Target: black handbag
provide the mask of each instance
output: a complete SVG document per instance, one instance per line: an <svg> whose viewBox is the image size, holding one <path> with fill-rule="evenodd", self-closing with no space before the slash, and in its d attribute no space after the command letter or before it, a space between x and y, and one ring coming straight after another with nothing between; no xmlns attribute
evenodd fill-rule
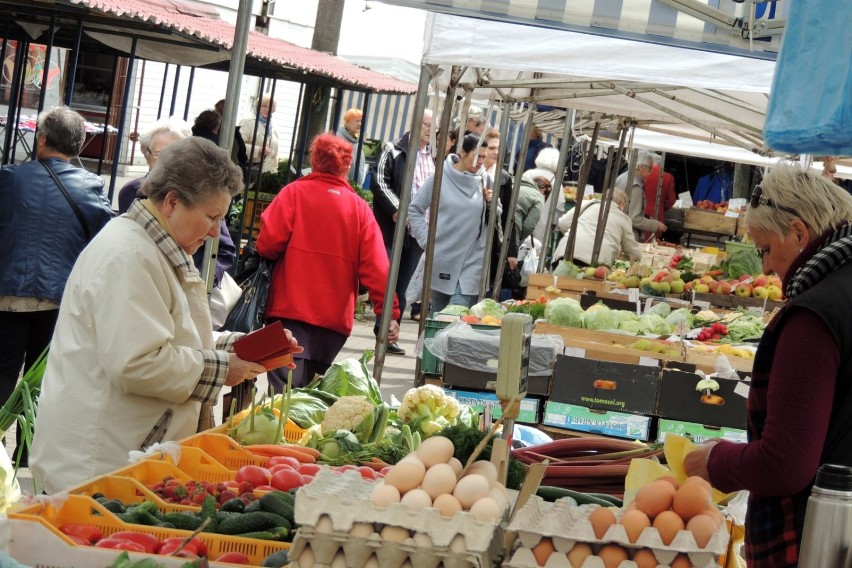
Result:
<svg viewBox="0 0 852 568"><path fill-rule="evenodd" d="M254 249L248 249L243 270L234 278L242 289L242 295L228 315L221 329L229 331L249 333L264 326L265 313L274 261L263 258Z"/></svg>

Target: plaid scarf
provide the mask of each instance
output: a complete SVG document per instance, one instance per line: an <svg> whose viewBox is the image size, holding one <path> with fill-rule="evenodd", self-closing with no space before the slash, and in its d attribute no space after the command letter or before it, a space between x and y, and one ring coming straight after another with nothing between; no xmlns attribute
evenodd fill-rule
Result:
<svg viewBox="0 0 852 568"><path fill-rule="evenodd" d="M852 260L852 224L844 224L828 235L813 255L796 269L788 282L785 290L787 297L791 299L809 289L833 272Z"/></svg>

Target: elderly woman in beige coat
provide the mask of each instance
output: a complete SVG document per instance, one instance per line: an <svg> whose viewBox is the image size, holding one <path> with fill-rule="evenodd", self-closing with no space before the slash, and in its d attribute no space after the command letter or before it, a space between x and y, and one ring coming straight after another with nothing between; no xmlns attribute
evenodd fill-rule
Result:
<svg viewBox="0 0 852 568"><path fill-rule="evenodd" d="M262 365L240 359L230 349L238 334L224 334L214 341L205 284L190 258L208 237L217 238L221 220L242 185L242 174L226 152L206 139L195 137L175 142L164 149L141 189L148 199L134 201L127 213L107 224L80 255L67 282L42 386L29 465L39 488L51 493L63 490L127 464L129 450L143 450L157 442L182 439L197 432L203 404L215 403L224 385L234 386L265 371ZM291 346L298 350L298 344L291 338Z"/></svg>

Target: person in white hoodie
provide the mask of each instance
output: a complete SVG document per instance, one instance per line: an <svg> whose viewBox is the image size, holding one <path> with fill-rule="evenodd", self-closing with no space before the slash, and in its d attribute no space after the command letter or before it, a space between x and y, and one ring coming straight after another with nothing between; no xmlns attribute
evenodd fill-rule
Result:
<svg viewBox="0 0 852 568"><path fill-rule="evenodd" d="M557 168L559 157L559 151L555 148L542 148L538 154L535 161L536 167L525 172L533 179L537 177L543 177L549 181L553 190L546 200L540 217L533 232L533 237L542 242L547 228L547 217L551 206L550 204L552 199L557 199L556 213L553 219L558 219L565 209L564 198L564 194L562 190L562 179L560 175L557 181L555 174Z"/></svg>
<svg viewBox="0 0 852 568"><path fill-rule="evenodd" d="M628 200L625 191L616 189L613 194L612 203L606 223L598 259L599 264L611 265L623 252L631 261L640 260L642 253L642 246L634 239L631 220L624 212ZM601 204L600 200L592 200L582 203L574 251L574 263L580 265L590 265ZM561 216L558 222L559 229L564 233L554 253L552 264L558 264L565 254L570 228L574 214L573 209Z"/></svg>
<svg viewBox="0 0 852 568"><path fill-rule="evenodd" d="M444 162L435 241L430 285L432 298L431 307L433 314L451 304L469 306L477 303L488 237L488 206L493 192L486 187L486 176L483 166L485 150L475 151L480 138L476 135L465 135L459 155L450 154ZM409 223L412 235L422 248L426 248L428 232L427 211L431 205L434 175L426 180L409 206Z"/></svg>

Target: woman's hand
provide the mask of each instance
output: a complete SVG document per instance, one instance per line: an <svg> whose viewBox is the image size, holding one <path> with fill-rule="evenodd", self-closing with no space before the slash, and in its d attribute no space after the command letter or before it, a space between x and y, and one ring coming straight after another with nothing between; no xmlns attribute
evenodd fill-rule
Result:
<svg viewBox="0 0 852 568"><path fill-rule="evenodd" d="M398 342L400 329L399 324L396 320L391 320L389 325L388 336L388 344Z"/></svg>
<svg viewBox="0 0 852 568"><path fill-rule="evenodd" d="M686 455L684 459L684 467L685 471L688 476L698 476L710 482L707 466L709 455L713 448L720 440L711 440L698 446L691 452Z"/></svg>
<svg viewBox="0 0 852 568"><path fill-rule="evenodd" d="M297 339L292 335L291 331L285 328L285 333L289 341L292 354L301 353L304 351L304 347L299 346ZM297 364L293 363L287 365L288 368L295 369Z"/></svg>
<svg viewBox="0 0 852 568"><path fill-rule="evenodd" d="M487 188L483 188L483 194L484 198L487 203L490 203L492 198L493 192L491 189Z"/></svg>
<svg viewBox="0 0 852 568"><path fill-rule="evenodd" d="M248 361L242 359L232 352L229 356L229 365L228 374L225 381L225 385L231 387L235 386L246 380L255 378L258 375L266 371L265 367L261 364Z"/></svg>

